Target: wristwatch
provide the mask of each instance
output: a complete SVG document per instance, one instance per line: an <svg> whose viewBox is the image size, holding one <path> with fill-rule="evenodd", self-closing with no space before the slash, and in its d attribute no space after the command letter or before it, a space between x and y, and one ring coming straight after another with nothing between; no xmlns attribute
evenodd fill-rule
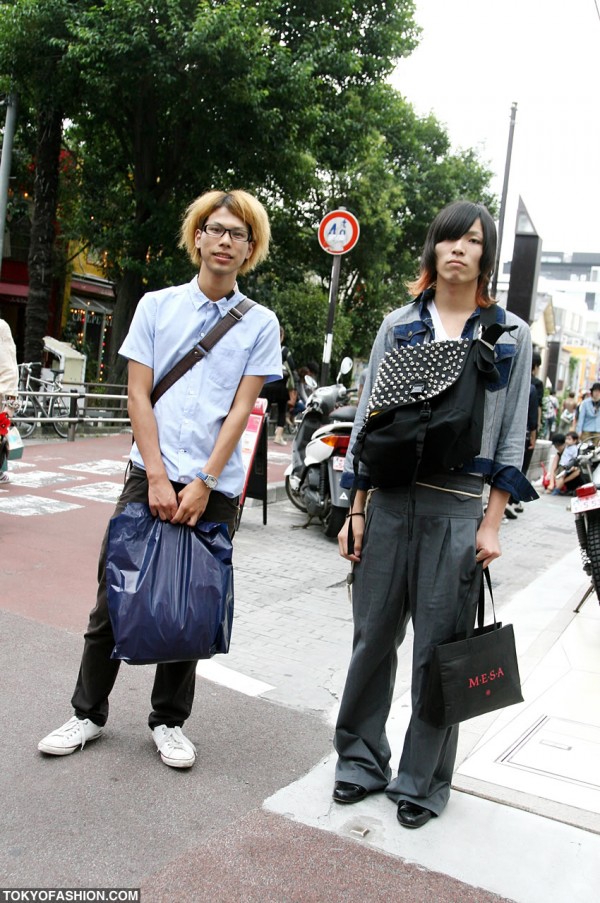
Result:
<svg viewBox="0 0 600 903"><path fill-rule="evenodd" d="M218 482L217 478L209 474L207 474L202 471L199 471L196 473L196 477L203 481L210 490L216 489Z"/></svg>

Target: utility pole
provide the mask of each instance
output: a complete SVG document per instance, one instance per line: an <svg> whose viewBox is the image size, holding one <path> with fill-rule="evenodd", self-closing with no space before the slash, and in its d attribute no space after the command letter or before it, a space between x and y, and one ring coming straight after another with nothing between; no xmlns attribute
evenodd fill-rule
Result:
<svg viewBox="0 0 600 903"><path fill-rule="evenodd" d="M502 240L504 225L506 202L508 190L509 179L512 151L513 139L517 107L517 103L513 102L511 108L511 115L503 185L500 210L498 234L497 251L491 289L491 296L495 298L497 287L500 263Z"/></svg>
<svg viewBox="0 0 600 903"><path fill-rule="evenodd" d="M2 264L4 240L8 199L8 192L12 158L12 152L16 121L18 101L17 94L12 92L8 96L6 102L7 109L0 162L0 269Z"/></svg>

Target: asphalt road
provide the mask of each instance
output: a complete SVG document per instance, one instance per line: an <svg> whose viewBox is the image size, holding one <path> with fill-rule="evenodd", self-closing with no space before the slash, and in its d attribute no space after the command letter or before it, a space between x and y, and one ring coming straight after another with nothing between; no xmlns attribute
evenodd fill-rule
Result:
<svg viewBox="0 0 600 903"><path fill-rule="evenodd" d="M96 561L100 541L121 483L131 437L126 435L27 445L23 460L11 468L12 484L0 490L0 548L2 580L0 611L3 688L0 873L2 887L142 887L144 900L283 901L476 901L501 900L497 895L341 837L309 827L263 809L262 801L308 772L331 751L331 719L342 688L351 645L351 615L345 587L346 563L338 556L336 545L285 500L279 487L289 450L269 443L271 496L281 499L268 505L266 525L262 524L262 505L247 503L234 546L236 609L231 652L199 678L194 710L185 730L199 750L197 766L185 773L161 765L146 724L153 669L123 666L111 699L111 713L104 737L79 752L63 759L40 756L37 740L71 716L70 700L82 647L81 635L94 602ZM546 496L501 529L505 556L494 565L495 596L500 609L516 592L576 546L575 531L564 501ZM408 686L408 653L403 651L396 695ZM224 686L223 667L232 678L232 686Z"/></svg>

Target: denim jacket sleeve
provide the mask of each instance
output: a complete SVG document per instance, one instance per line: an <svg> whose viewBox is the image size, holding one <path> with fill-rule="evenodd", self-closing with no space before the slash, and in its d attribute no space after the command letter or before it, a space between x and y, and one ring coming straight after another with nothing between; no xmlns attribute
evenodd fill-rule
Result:
<svg viewBox="0 0 600 903"><path fill-rule="evenodd" d="M525 322L510 312L498 308L498 318L504 318L507 326L514 328L500 339L495 349L496 365L500 375L500 381L486 390L485 416L481 452L465 469L483 474L492 486L510 493L514 500L531 501L539 497L521 471L527 434L527 418L531 380L531 368L532 346L530 330Z"/></svg>

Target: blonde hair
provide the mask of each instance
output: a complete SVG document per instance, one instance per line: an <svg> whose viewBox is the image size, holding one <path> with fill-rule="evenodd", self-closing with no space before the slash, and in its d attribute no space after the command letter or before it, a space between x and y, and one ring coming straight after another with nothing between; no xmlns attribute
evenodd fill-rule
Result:
<svg viewBox="0 0 600 903"><path fill-rule="evenodd" d="M245 260L239 271L242 275L252 270L268 256L271 233L267 212L261 203L253 196L242 190L233 190L229 192L214 190L205 193L194 200L187 209L181 227L179 246L187 251L189 258L195 266L200 267L202 261L200 251L195 244L195 232L202 228L208 217L214 210L225 207L234 215L241 219L251 231L252 252L249 258Z"/></svg>

